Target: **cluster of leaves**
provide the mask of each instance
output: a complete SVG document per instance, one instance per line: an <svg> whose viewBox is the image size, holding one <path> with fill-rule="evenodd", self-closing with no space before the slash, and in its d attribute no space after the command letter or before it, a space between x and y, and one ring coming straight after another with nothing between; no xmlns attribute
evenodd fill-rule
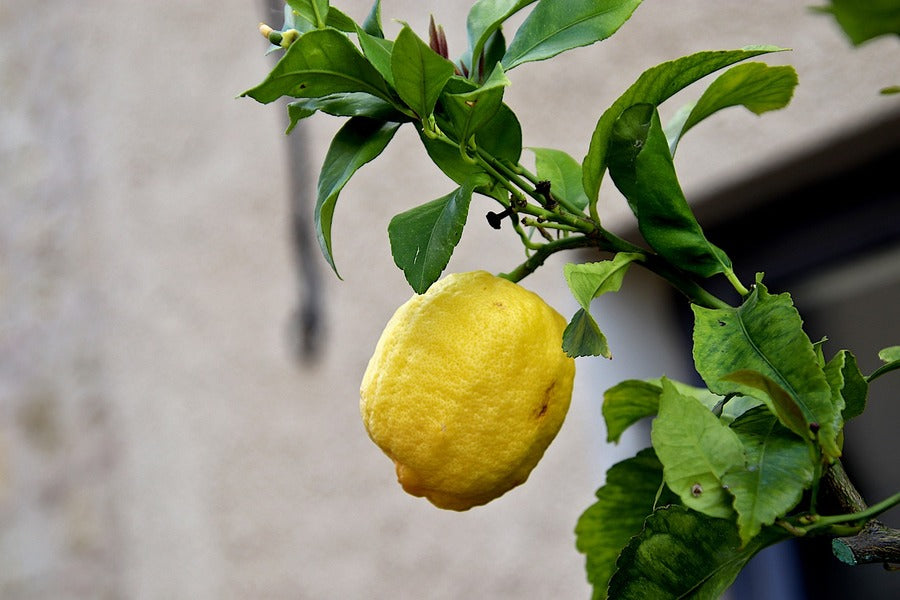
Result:
<svg viewBox="0 0 900 600"><path fill-rule="evenodd" d="M843 423L864 412L869 382L900 365L900 347L886 348L880 355L886 365L867 377L860 372L853 354L843 349L826 362L823 352L824 341L813 344L802 330L800 318L788 294L771 295L760 280L739 308L711 309L694 306L694 363L709 388L698 388L664 378L651 381L627 380L605 391L603 409L610 442L616 442L628 427L646 417L653 417L651 436L653 446L611 468L594 504L582 515L576 529L578 549L587 555L588 576L595 588L594 598L717 597L759 550L796 535L829 534L836 523L854 524L858 514L824 518L816 514L817 485L824 469L841 455Z"/></svg>
<svg viewBox="0 0 900 600"><path fill-rule="evenodd" d="M522 164L522 131L514 112L502 101L512 68L608 38L628 20L641 0L477 0L467 18L468 47L455 62L449 59L444 31L432 23L427 43L405 24L393 41L384 37L378 0L360 25L324 0L288 0L283 30L263 29L272 43L287 50L266 80L244 93L264 104L289 95L290 128L317 112L348 118L329 147L318 181L315 221L321 249L332 268L332 221L339 194L357 170L380 155L403 124L414 127L430 159L455 183L452 192L394 216L388 229L393 258L416 293L424 292L443 273L465 226L473 193L493 198L503 210L487 215L496 229L506 217L526 248L526 260L505 276L516 282L538 268L552 252L588 246L613 254L609 260L565 266L565 278L580 307L565 330L562 347L572 356L610 356L607 342L590 309L593 299L619 289L630 266L635 263L662 276L691 300L695 317L693 361L708 388L695 388L668 380L624 382L605 393L604 410L611 442L636 421L653 415L652 447L615 466L577 527L578 547L587 555L588 575L599 598L716 597L758 550L788 537L826 529L835 523L855 523L859 515L822 517L816 513L816 488L824 470L841 456L843 424L864 410L868 381L900 365L897 349L885 351L885 367L865 378L851 353L842 350L826 361L822 342L811 343L788 294L770 295L759 276L750 290L741 284L725 251L708 241L679 185L672 158L683 135L703 120L727 107L742 106L757 114L786 106L798 81L793 68L744 61L782 49L770 45L697 53L649 68L598 119L582 162L556 149L533 148L534 172ZM607 170L631 208L646 246L631 244L602 228L599 206L601 182ZM698 80L725 70L664 127L658 106ZM709 294L701 284L713 276L725 276L742 298L737 308ZM526 7L531 9L507 46L502 24Z"/></svg>

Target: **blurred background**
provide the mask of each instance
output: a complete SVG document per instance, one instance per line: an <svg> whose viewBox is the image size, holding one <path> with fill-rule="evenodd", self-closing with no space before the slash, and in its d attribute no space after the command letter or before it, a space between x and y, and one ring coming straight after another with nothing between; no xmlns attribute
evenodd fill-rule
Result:
<svg viewBox="0 0 900 600"><path fill-rule="evenodd" d="M590 593L572 530L610 465L645 445L646 433L635 429L617 446L607 444L599 407L604 389L628 377L692 378L683 305L653 278L633 270L621 294L599 300L594 311L608 337L615 360L581 359L570 417L530 481L491 504L457 515L402 493L390 462L368 439L358 416L358 382L384 323L411 292L391 258L385 227L394 214L450 192L454 186L426 161L412 128L403 128L383 155L359 172L342 194L334 219L334 255L343 280L336 278L309 240L316 173L340 121L323 115L303 123L288 139L284 107L235 97L262 80L273 63L256 23L281 24L281 10L258 1L61 2L11 0L0 5L0 457L0 599L588 598ZM760 118L735 108L698 127L680 144L677 161L684 186L716 243L731 251L745 281L765 269L771 291L792 290L815 339L828 334L830 351L849 346L867 373L878 365L873 351L899 342L900 273L898 188L900 96L879 96L881 87L900 84L900 43L880 38L854 50L830 18L812 14L804 0L646 2L616 36L598 45L514 70L506 100L521 118L526 145L557 147L581 159L599 114L648 66L696 51L766 43L794 49L762 60L796 67L801 83L789 108ZM732 592L734 598L898 597L900 584L877 566L846 568L825 552L804 575L809 548L801 547L762 561ZM896 396L881 382L866 414L848 430L848 462L872 502L898 489ZM509 270L524 258L515 236L492 230L481 216L494 207L478 198L449 270ZM464 50L467 2L382 1L388 37L405 21L425 38L430 14L446 29L452 57ZM567 317L576 311L562 278L563 257L524 281ZM623 201L607 189L602 212L607 226L627 236L632 230ZM346 0L335 5L359 21L369 12L370 1ZM666 106L669 114L700 91L691 89ZM840 579L815 590L832 573Z"/></svg>

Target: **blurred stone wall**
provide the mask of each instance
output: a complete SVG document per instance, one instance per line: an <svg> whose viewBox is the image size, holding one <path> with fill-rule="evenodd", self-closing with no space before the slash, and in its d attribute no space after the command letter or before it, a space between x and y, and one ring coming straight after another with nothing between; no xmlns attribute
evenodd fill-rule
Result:
<svg viewBox="0 0 900 600"><path fill-rule="evenodd" d="M612 362L582 360L570 419L529 482L486 507L451 515L400 492L390 463L368 440L358 418L357 384L382 326L410 291L391 260L385 229L392 214L449 192L451 184L423 159L414 134L404 128L383 156L347 185L334 218L334 254L344 281L331 276L320 257L324 325L321 353L314 362L297 363L287 333L298 293L289 228L288 173L283 110L234 97L261 80L270 64L256 22L280 23L257 2L10 2L0 6L0 396L0 597L17 599L98 598L575 598L589 595L572 530L610 463L634 450L636 435L618 447L606 446L599 414L600 391L623 377L681 373L683 361L670 353L672 324L659 308L657 281L636 275L623 294L599 306L616 359ZM897 109L897 100L876 95L880 87L896 83L897 40L879 40L854 52L829 20L808 13L805 2L671 0L643 5L618 36L595 47L515 70L507 98L523 122L527 145L560 147L581 158L599 113L646 67L693 51L770 42L795 49L764 60L796 65L802 80L791 108L760 119L737 109L697 128L678 149L687 192L704 190L806 148L877 113ZM507 270L522 258L515 239L491 231L480 217L491 205L478 198L450 270ZM464 46L465 4L383 0L388 35L396 35L402 18L424 36L430 12L447 28L452 54ZM562 282L560 258L525 282L565 313L575 311ZM309 171L315 173L339 121L322 116L302 125ZM368 0L335 3L358 20L368 12ZM608 215L622 215L622 204L610 193Z"/></svg>

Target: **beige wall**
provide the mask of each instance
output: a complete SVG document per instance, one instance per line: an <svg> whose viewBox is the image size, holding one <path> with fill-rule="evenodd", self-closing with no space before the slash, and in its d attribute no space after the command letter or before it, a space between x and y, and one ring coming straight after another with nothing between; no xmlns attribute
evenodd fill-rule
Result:
<svg viewBox="0 0 900 600"><path fill-rule="evenodd" d="M574 551L572 527L599 484L604 467L625 451L604 445L598 405L601 389L624 377L677 373L680 361L666 353L666 320L654 307L655 281L638 277L626 295L600 303L616 361L582 360L571 418L528 484L490 505L463 514L445 513L400 492L389 461L369 442L358 420L356 386L383 323L410 292L390 256L385 228L392 214L448 192L452 186L423 161L415 136L403 130L385 154L345 189L334 220L334 255L345 281L330 276L322 260L327 338L318 362L298 366L287 349L286 327L297 293L287 231L287 177L282 110L233 97L262 78L269 64L255 29L263 8L261 2L13 2L0 5L0 298L0 598L586 598L581 556ZM816 143L872 114L897 109L898 101L875 93L897 79L898 42L883 39L854 52L828 20L807 13L807 2L670 0L643 5L617 38L548 63L514 70L508 100L522 118L527 145L560 147L580 158L597 115L647 66L693 51L771 42L795 49L767 60L796 65L802 81L791 109L759 119L736 110L696 129L681 146L678 160L688 192L704 190ZM479 199L450 269L508 270L522 258L514 240L488 229L481 216L490 205ZM430 10L447 27L452 52L463 47L464 3L383 0L383 11L392 35L402 18L423 34ZM526 282L566 314L574 311L562 284L560 259ZM323 116L303 127L314 172L339 122ZM358 19L367 14L368 0L337 4ZM635 316L634 305L646 306L652 320Z"/></svg>

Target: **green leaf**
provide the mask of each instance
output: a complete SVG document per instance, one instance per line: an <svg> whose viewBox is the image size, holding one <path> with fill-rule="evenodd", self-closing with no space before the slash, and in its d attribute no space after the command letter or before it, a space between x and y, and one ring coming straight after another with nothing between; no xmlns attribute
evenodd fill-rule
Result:
<svg viewBox="0 0 900 600"><path fill-rule="evenodd" d="M592 135L589 150L583 162L583 187L588 197L592 202L597 200L602 179L606 169L606 157L610 134L616 121L623 111L636 104L646 104L658 105L679 91L709 74L732 64L763 54L784 50L774 46L753 46L741 50L727 51L700 52L652 67L643 73L601 116Z"/></svg>
<svg viewBox="0 0 900 600"><path fill-rule="evenodd" d="M883 362L888 363L900 361L900 346L892 346L879 350L878 355L879 359Z"/></svg>
<svg viewBox="0 0 900 600"><path fill-rule="evenodd" d="M381 15L381 0L375 0L367 16L364 20L361 28L363 31L371 36L378 38L384 38L384 34L382 26Z"/></svg>
<svg viewBox="0 0 900 600"><path fill-rule="evenodd" d="M462 62L474 72L473 67L493 34L499 32L502 25L506 20L526 6L535 2L537 0L478 0L471 8L467 17L467 30L469 45L466 55L462 57Z"/></svg>
<svg viewBox="0 0 900 600"><path fill-rule="evenodd" d="M573 358L585 356L602 356L610 359L612 356L609 350L607 340L594 319L587 310L581 308L575 314L563 332L562 347L566 354Z"/></svg>
<svg viewBox="0 0 900 600"><path fill-rule="evenodd" d="M510 82L503 72L502 66L498 64L490 76L483 85L473 90L462 93L444 93L441 97L441 104L451 120L455 134L463 141L467 141L493 118L501 106L505 88Z"/></svg>
<svg viewBox="0 0 900 600"><path fill-rule="evenodd" d="M734 421L731 427L738 437L743 447L747 466L724 474L723 481L734 497L734 507L738 514L737 522L742 543L746 544L759 534L763 526L769 525L795 507L801 498L803 491L811 485L815 472L814 456L810 453L808 444L780 424L774 415L764 405L749 411Z"/></svg>
<svg viewBox="0 0 900 600"><path fill-rule="evenodd" d="M352 19L337 9L329 6L329 0L287 0L287 3L298 17L302 18L308 24L308 28L316 29L322 29L327 26L346 32L355 32L355 24ZM305 26L301 31L307 29Z"/></svg>
<svg viewBox="0 0 900 600"><path fill-rule="evenodd" d="M754 62L733 67L717 78L704 92L686 116L683 124L674 131L667 130L670 148L673 155L680 138L690 129L706 118L725 108L735 106L743 106L755 114L759 115L765 112L783 108L789 103L798 82L796 71L791 66L777 66L771 67L763 63Z"/></svg>
<svg viewBox="0 0 900 600"><path fill-rule="evenodd" d="M679 496L685 505L708 516L726 518L732 517L732 498L723 486L722 478L725 473L744 464L743 450L737 435L717 418L710 410L693 397L682 395L667 379L663 378L658 413L651 427L651 438L658 457L664 466L665 480L670 489Z"/></svg>
<svg viewBox="0 0 900 600"><path fill-rule="evenodd" d="M576 526L576 548L585 555L587 576L594 589L593 600L605 599L609 580L615 570L617 558L630 539L641 531L644 521L656 506L676 502L677 498L662 485L662 467L651 447L641 451L634 457L613 465L606 473L605 485L596 492L597 502L592 505L581 515Z"/></svg>
<svg viewBox="0 0 900 600"><path fill-rule="evenodd" d="M812 344L802 328L802 321L788 294L770 295L758 276L756 286L739 308L710 309L692 305L695 317L693 338L695 366L711 391L723 395L734 393L756 397L766 403L788 429L797 426L794 417L785 414L786 407L777 407L768 393L761 392L758 386L724 379L738 371L754 371L769 379L786 392L802 413L807 432L811 423L819 424L818 442L829 457L841 456L837 441L838 432L833 427L835 418L830 389Z"/></svg>
<svg viewBox="0 0 900 600"><path fill-rule="evenodd" d="M784 425L790 430L802 438L808 440L814 437L810 430L808 422L799 403L778 384L769 377L757 371L749 369L742 369L722 377L724 381L740 384L761 392L765 402Z"/></svg>
<svg viewBox="0 0 900 600"><path fill-rule="evenodd" d="M854 45L859 45L867 41L883 35L900 35L900 4L895 0L831 0L830 6L816 8L819 12L831 13Z"/></svg>
<svg viewBox="0 0 900 600"><path fill-rule="evenodd" d="M397 215L391 221L388 230L394 262L403 271L408 282L416 293L422 294L440 277L461 237L466 220L473 191L472 186L462 186L450 194Z"/></svg>
<svg viewBox="0 0 900 600"><path fill-rule="evenodd" d="M417 128L421 140L430 158L439 169L452 180L460 186L468 182L475 182L479 186L489 186L492 182L491 178L478 164L464 159L458 146L445 140L432 138L424 134L421 128Z"/></svg>
<svg viewBox="0 0 900 600"><path fill-rule="evenodd" d="M617 31L632 14L642 0L541 0L518 29L502 61L507 70L526 62L543 60L574 48L589 45L607 38Z"/></svg>
<svg viewBox="0 0 900 600"><path fill-rule="evenodd" d="M740 571L753 556L764 548L787 538L788 534L781 528L768 528L746 545L742 545L736 526L731 521L709 517L680 506L672 506L656 511L647 519L640 534L632 539L622 552L609 585L609 597L618 600L680 599L715 600L730 586Z"/></svg>
<svg viewBox="0 0 900 600"><path fill-rule="evenodd" d="M723 251L708 241L694 216L680 187L667 141L654 106L650 104L637 104L622 112L610 132L609 155L609 169L615 184L624 195L637 219L640 232L653 249L674 265L686 271L705 277L720 273L732 273L731 261Z"/></svg>
<svg viewBox="0 0 900 600"><path fill-rule="evenodd" d="M317 189L317 201L314 213L317 235L321 250L332 269L337 273L332 254L331 229L335 206L340 192L356 171L379 155L390 142L400 125L399 123L378 121L362 117L352 117L336 134L325 157L319 177Z"/></svg>
<svg viewBox="0 0 900 600"><path fill-rule="evenodd" d="M391 64L391 59L394 42L380 37L374 36L359 28L356 32L364 55L386 81L393 87L393 74Z"/></svg>
<svg viewBox="0 0 900 600"><path fill-rule="evenodd" d="M844 423L861 414L865 409L868 392L868 382L859 369L855 356L847 350L841 350L825 367L826 376L832 391L832 402Z"/></svg>
<svg viewBox="0 0 900 600"><path fill-rule="evenodd" d="M345 117L361 116L383 121L406 122L412 120L399 111L390 103L365 93L352 92L350 93L336 94L319 98L299 99L288 104L288 111L290 123L286 133L290 133L299 121L310 116L318 111L334 116Z"/></svg>
<svg viewBox="0 0 900 600"><path fill-rule="evenodd" d="M658 411L659 397L662 392L662 386L640 380L626 380L604 391L602 410L607 430L607 442L613 442L618 443L622 435L630 426L644 418L655 415Z"/></svg>
<svg viewBox="0 0 900 600"><path fill-rule="evenodd" d="M431 115L438 98L446 83L454 73L455 69L453 64L436 53L407 26L404 26L394 43L391 58L391 67L395 89L401 98L420 118L424 119Z"/></svg>
<svg viewBox="0 0 900 600"><path fill-rule="evenodd" d="M889 372L900 368L900 346L893 346L880 350L878 354L880 360L886 363L877 369L866 378L867 382L871 382L881 376Z"/></svg>
<svg viewBox="0 0 900 600"><path fill-rule="evenodd" d="M602 410L607 428L607 442L618 442L621 435L626 429L643 418L655 415L658 410L660 396L662 392L662 379L626 380L605 391ZM697 387L673 380L667 379L679 394L694 398L711 411L723 401L722 397L714 394L705 388ZM723 424L731 423L739 416L752 408L759 406L760 402L754 399L740 397L731 399L725 403L719 418Z"/></svg>
<svg viewBox="0 0 900 600"><path fill-rule="evenodd" d="M300 98L320 97L349 92L364 92L391 102L391 94L385 80L344 34L334 29L323 29L307 32L290 46L275 67L261 84L243 93L242 96L248 96L262 103L270 103L285 95Z"/></svg>
<svg viewBox="0 0 900 600"><path fill-rule="evenodd" d="M536 174L539 180L545 180L550 181L552 194L569 205L584 211L589 201L582 188L582 173L581 166L573 157L562 151L549 148L529 148L535 154L536 164Z"/></svg>
<svg viewBox="0 0 900 600"><path fill-rule="evenodd" d="M584 309L589 310L590 304L592 300L607 292L615 292L620 289L625 275L631 263L636 260L641 260L642 255L637 253L626 253L622 252L615 255L614 259L588 263L569 263L564 266L564 275L568 285L575 299Z"/></svg>
<svg viewBox="0 0 900 600"><path fill-rule="evenodd" d="M482 73L490 73L499 65L506 51L506 41L502 31L499 29L490 36L485 44L483 52L483 68L481 61L476 65L481 79Z"/></svg>
<svg viewBox="0 0 900 600"><path fill-rule="evenodd" d="M569 356L602 356L612 358L605 337L597 324L590 314L590 304L593 299L607 292L614 292L619 290L630 262L641 259L641 254L631 253L618 253L613 260L582 264L567 263L564 268L564 274L571 291L582 308L576 313L563 334L563 348Z"/></svg>
<svg viewBox="0 0 900 600"><path fill-rule="evenodd" d="M505 104L501 104L494 116L477 131L475 136L476 144L492 156L498 159L507 161L513 164L518 163L522 153L522 132L520 124L514 112Z"/></svg>
<svg viewBox="0 0 900 600"><path fill-rule="evenodd" d="M325 28L329 11L329 0L286 0L286 2L293 10L296 14L312 24L313 27L320 29Z"/></svg>

